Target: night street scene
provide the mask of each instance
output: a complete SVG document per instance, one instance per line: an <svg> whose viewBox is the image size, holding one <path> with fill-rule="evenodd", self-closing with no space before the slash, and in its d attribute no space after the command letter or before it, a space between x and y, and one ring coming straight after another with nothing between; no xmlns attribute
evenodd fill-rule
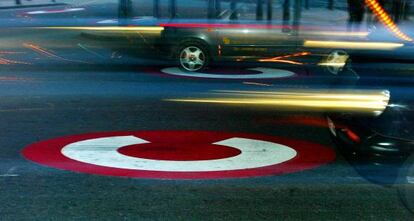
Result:
<svg viewBox="0 0 414 221"><path fill-rule="evenodd" d="M0 220L235 220L328 220L414 220L414 1L408 0L0 0Z"/></svg>

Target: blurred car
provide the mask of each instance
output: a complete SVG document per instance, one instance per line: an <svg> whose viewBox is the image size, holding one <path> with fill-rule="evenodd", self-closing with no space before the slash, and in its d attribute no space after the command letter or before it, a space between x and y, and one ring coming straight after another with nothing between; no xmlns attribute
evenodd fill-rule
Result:
<svg viewBox="0 0 414 221"><path fill-rule="evenodd" d="M166 55L174 59L179 66L183 69L191 72L203 70L213 62L228 61L261 62L272 62L282 64L308 64L326 66L328 71L335 74L341 71L348 61L349 56L346 50L341 47L324 47L320 45L314 45L321 42L309 41L306 39L317 39L322 41L335 39L339 41L349 40L351 34L338 30L332 29L332 27L318 27L317 31L313 30L306 23L300 26L284 25L280 25L284 22L272 21L272 23L264 21L203 20L174 20L159 24L165 28L161 36L160 45ZM363 38L366 36L355 35L357 39Z"/></svg>
<svg viewBox="0 0 414 221"><path fill-rule="evenodd" d="M405 70L390 72L386 69L381 69L381 62L375 65L378 67L376 72L367 72L362 69L359 73L352 70L345 71L336 80L333 88L347 88L357 90L382 90L390 99L386 109L381 113L374 113L375 116L364 116L348 113L334 114L330 114L328 118L328 124L333 138L341 151L349 161L362 176L371 181L381 184L394 185L399 188L400 195L407 207L414 212L414 116L414 83L412 71Z"/></svg>

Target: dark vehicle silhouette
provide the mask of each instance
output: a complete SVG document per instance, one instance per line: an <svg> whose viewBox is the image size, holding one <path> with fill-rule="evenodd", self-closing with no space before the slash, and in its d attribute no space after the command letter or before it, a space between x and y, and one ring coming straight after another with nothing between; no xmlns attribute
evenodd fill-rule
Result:
<svg viewBox="0 0 414 221"><path fill-rule="evenodd" d="M377 116L363 116L349 113L331 114L328 118L328 122L332 136L342 152L350 162L361 175L369 180L380 184L395 185L399 190L402 200L409 209L414 212L414 116L414 84L413 75L410 71L390 72L386 70L375 72L367 72L362 69L360 73L350 70L344 71L342 75L338 77L334 88L347 88L355 90L382 90L389 95L390 99L386 109L381 113L376 113ZM371 64L377 66L380 71L381 63Z"/></svg>

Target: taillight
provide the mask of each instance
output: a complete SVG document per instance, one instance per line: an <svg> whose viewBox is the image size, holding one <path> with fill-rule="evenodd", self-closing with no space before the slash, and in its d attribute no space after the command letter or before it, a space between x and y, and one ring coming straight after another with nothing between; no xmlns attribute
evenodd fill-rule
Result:
<svg viewBox="0 0 414 221"><path fill-rule="evenodd" d="M347 135L349 139L356 143L360 143L361 140L359 136L354 132L348 128L347 128L345 129L344 130L345 134Z"/></svg>

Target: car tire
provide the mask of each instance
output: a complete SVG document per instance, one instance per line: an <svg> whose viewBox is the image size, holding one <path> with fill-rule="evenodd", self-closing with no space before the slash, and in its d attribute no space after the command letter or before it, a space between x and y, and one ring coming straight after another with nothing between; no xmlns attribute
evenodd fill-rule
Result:
<svg viewBox="0 0 414 221"><path fill-rule="evenodd" d="M400 170L399 176L397 184L398 191L400 198L407 209L414 213L414 153L407 158L407 159Z"/></svg>
<svg viewBox="0 0 414 221"><path fill-rule="evenodd" d="M203 44L196 41L187 41L189 42L182 43L179 48L177 58L179 66L182 70L190 72L194 72L201 71L207 68L210 62L210 54L206 46Z"/></svg>

